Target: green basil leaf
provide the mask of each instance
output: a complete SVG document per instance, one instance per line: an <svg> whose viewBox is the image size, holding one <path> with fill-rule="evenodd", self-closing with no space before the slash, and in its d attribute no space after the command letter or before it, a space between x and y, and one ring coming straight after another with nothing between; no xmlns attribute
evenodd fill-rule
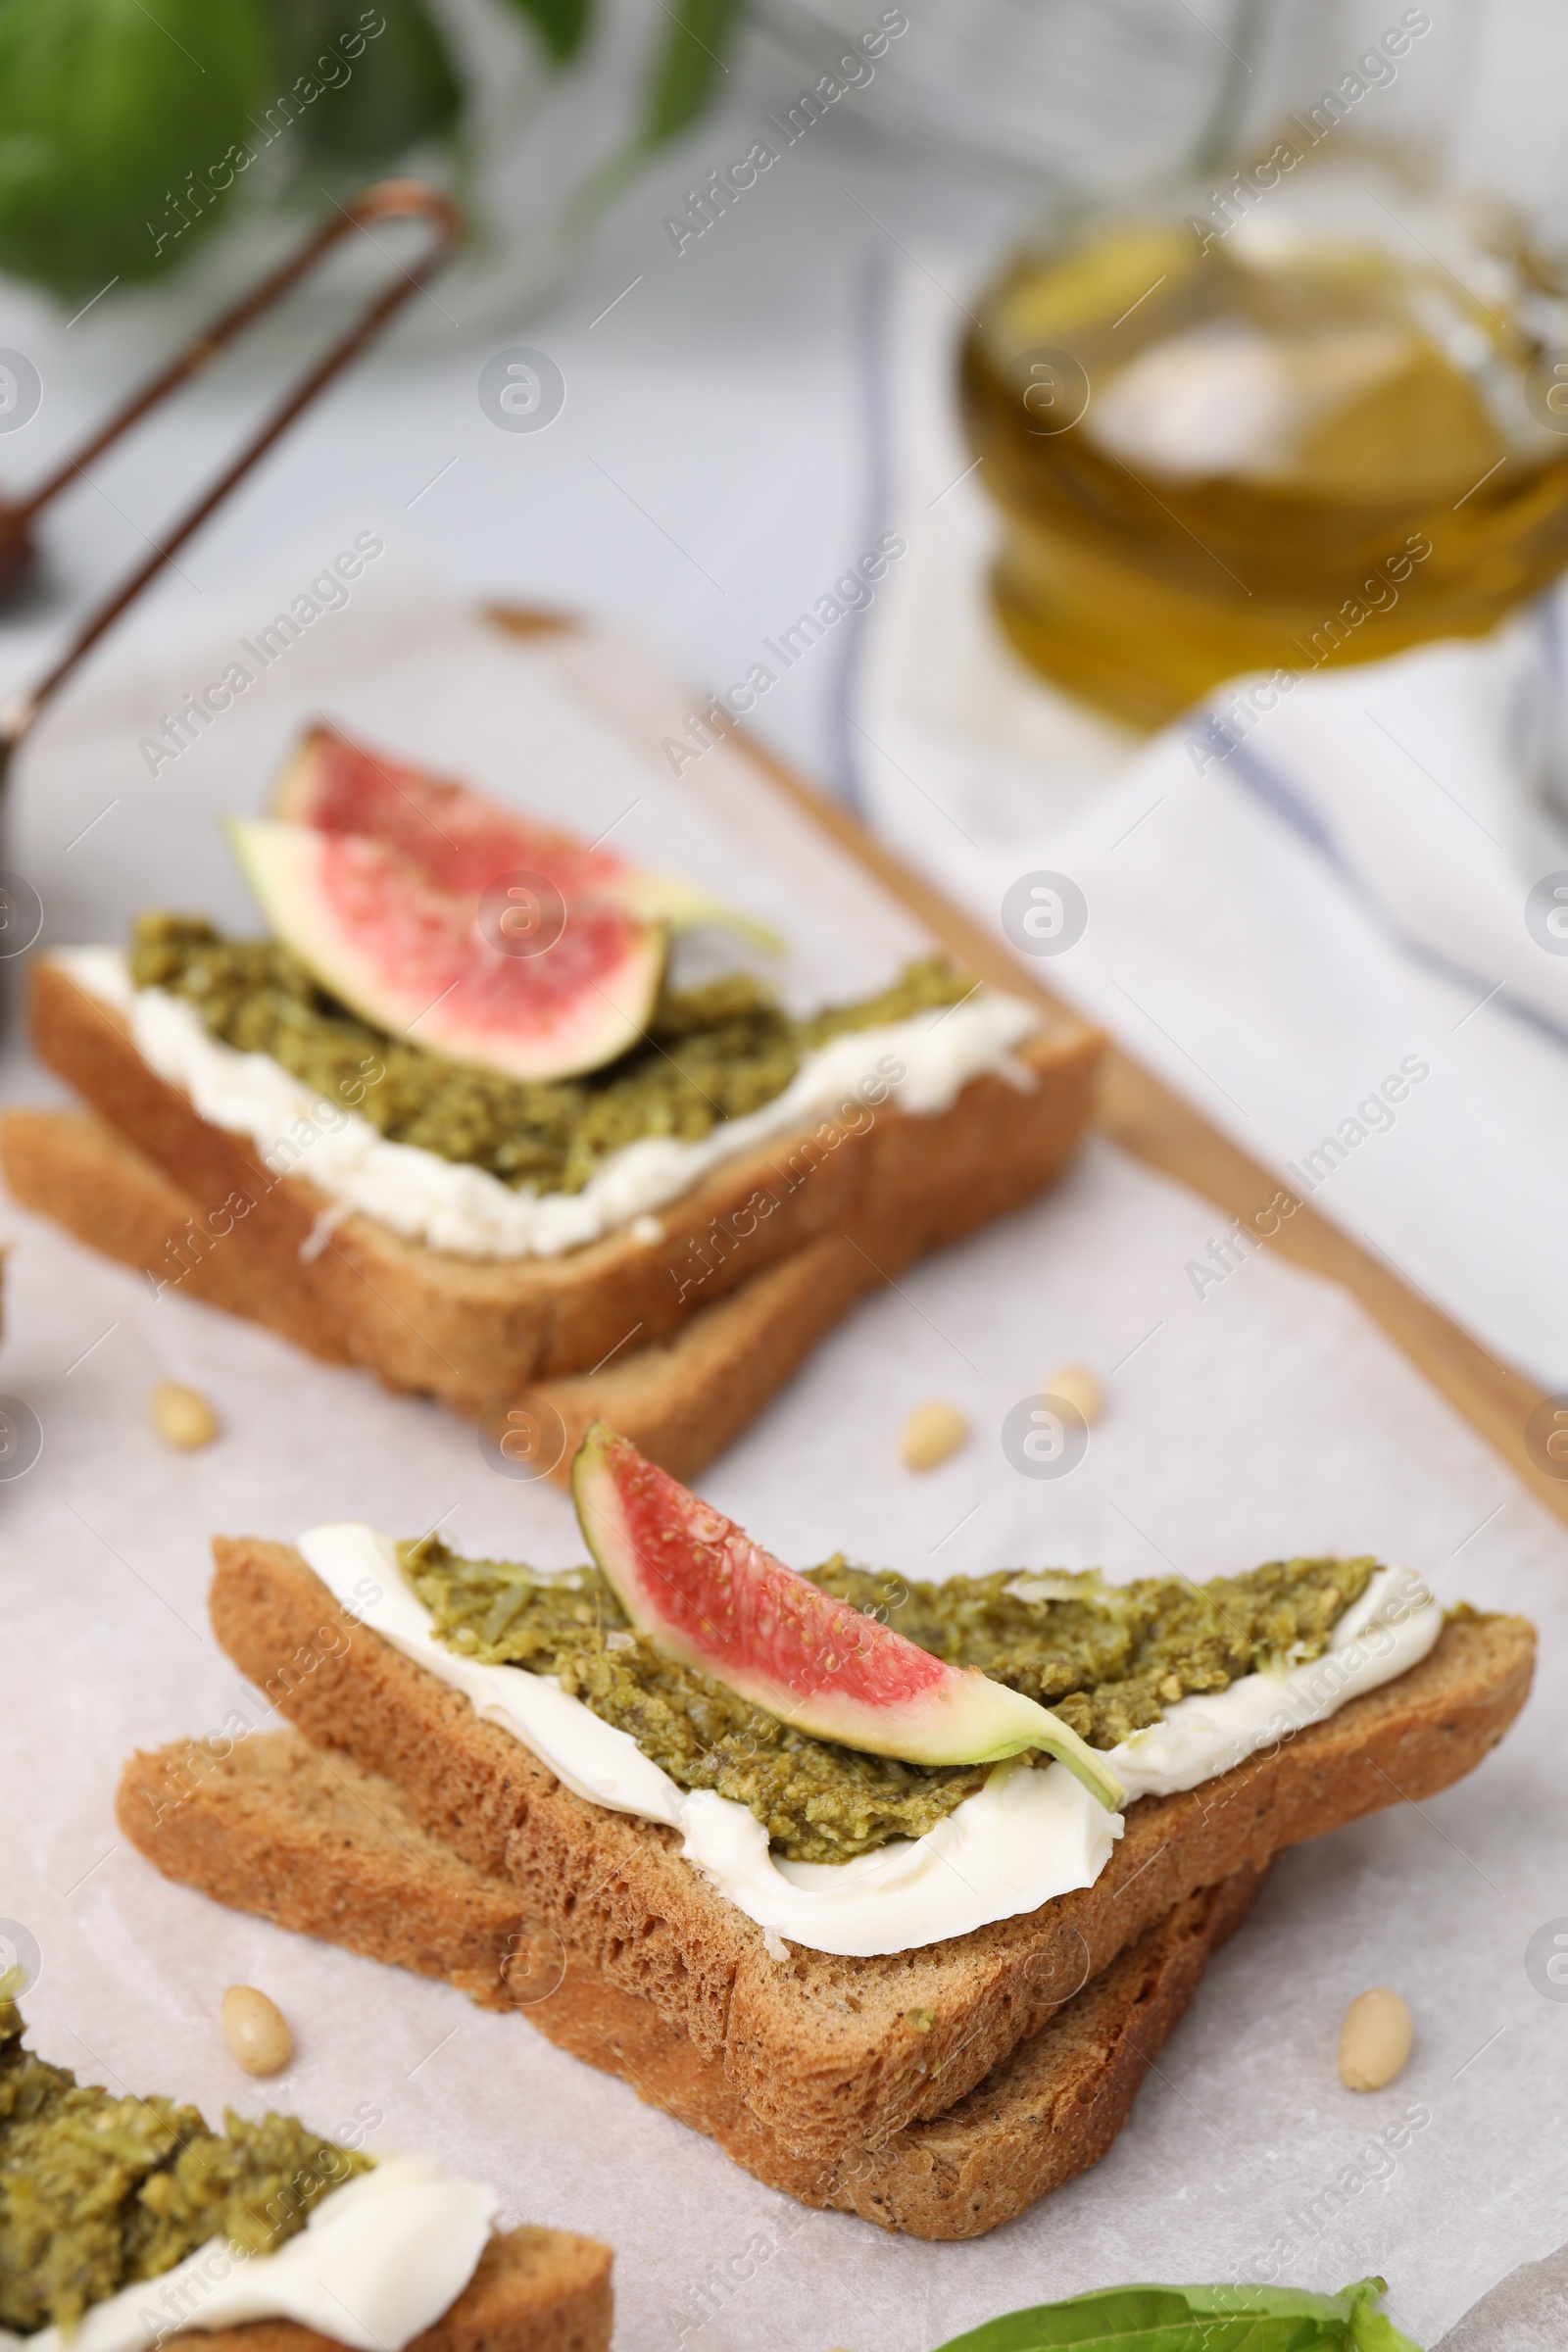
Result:
<svg viewBox="0 0 1568 2352"><path fill-rule="evenodd" d="M1136 2286L1094 2293L1012 2315L975 2330L942 2348L942 2352L1344 2352L1347 2340L1343 2320L1320 2321L1298 2310L1278 2315L1232 2303L1225 2312L1199 2309L1183 2289Z"/></svg>
<svg viewBox="0 0 1568 2352"><path fill-rule="evenodd" d="M1387 2316L1373 2308L1387 2291L1386 2280L1375 2275L1347 2286L1336 2300L1346 2308L1348 2319L1348 2343L1353 2352L1420 2352L1420 2347L1394 2326Z"/></svg>
<svg viewBox="0 0 1568 2352"><path fill-rule="evenodd" d="M267 13L260 0L153 0L149 10L117 0L0 0L0 269L68 296L97 294L111 278L146 278L182 261L228 203L255 143L247 119L277 74Z"/></svg>
<svg viewBox="0 0 1568 2352"><path fill-rule="evenodd" d="M567 64L582 47L587 37L592 18L592 0L512 0L512 5L534 25L556 64Z"/></svg>
<svg viewBox="0 0 1568 2352"><path fill-rule="evenodd" d="M1304 2290L1249 2285L1184 2286L1136 2285L1099 2291L1003 2316L950 2341L939 2352L1420 2352L1371 2306L1383 2290L1383 2280L1369 2278L1327 2298Z"/></svg>
<svg viewBox="0 0 1568 2352"><path fill-rule="evenodd" d="M1352 2314L1349 2342L1354 2352L1420 2352L1420 2348L1383 2314L1361 2304Z"/></svg>
<svg viewBox="0 0 1568 2352"><path fill-rule="evenodd" d="M641 143L650 148L673 138L699 116L710 99L717 76L724 69L724 51L738 9L738 0L676 0L666 9L671 21L658 59L647 99Z"/></svg>
<svg viewBox="0 0 1568 2352"><path fill-rule="evenodd" d="M1384 2291L1381 2279L1361 2280L1329 2298L1308 2290L1249 2284L1187 2287L1182 2289L1195 2315L1245 2315L1284 2320L1304 2320L1334 2331L1333 2341L1350 2343L1348 2332L1354 2310L1368 2298L1374 2299Z"/></svg>

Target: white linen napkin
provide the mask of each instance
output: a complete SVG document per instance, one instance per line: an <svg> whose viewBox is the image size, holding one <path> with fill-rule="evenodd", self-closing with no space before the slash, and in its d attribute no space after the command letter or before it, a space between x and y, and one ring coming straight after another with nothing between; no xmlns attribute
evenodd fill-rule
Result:
<svg viewBox="0 0 1568 2352"><path fill-rule="evenodd" d="M1281 695L1243 679L1148 743L1038 682L1004 646L984 602L994 514L959 433L950 388L968 287L947 293L937 270L906 273L890 307L891 520L909 543L866 621L852 711L860 802L875 828L1040 960L1037 967L1296 1190L1382 1254L1498 1354L1549 1386L1568 1377L1568 1245L1556 1181L1568 1145L1568 710L1564 708L1560 593L1480 642L1445 642L1376 662L1322 669ZM1003 915L1007 893L1042 871L1065 874L1081 893L1086 923L1032 942Z"/></svg>

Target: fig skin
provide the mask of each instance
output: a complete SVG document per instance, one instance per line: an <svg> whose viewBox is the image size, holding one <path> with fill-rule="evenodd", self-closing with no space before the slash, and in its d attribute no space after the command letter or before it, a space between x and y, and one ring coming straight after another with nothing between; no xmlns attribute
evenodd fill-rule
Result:
<svg viewBox="0 0 1568 2352"><path fill-rule="evenodd" d="M669 1656L719 1681L741 1697L813 1737L919 1765L992 1763L1036 1750L1063 1764L1106 1810L1117 1809L1123 1790L1103 1759L1050 1710L971 1668L954 1668L786 1567L597 1419L573 1461L572 1490L583 1538L634 1625Z"/></svg>

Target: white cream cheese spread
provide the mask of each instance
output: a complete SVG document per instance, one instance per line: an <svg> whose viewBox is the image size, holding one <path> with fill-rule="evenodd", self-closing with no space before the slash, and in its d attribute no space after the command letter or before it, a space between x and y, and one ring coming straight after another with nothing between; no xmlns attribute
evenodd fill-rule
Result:
<svg viewBox="0 0 1568 2352"><path fill-rule="evenodd" d="M446 2312L468 2283L488 2237L499 2201L492 2188L445 2171L433 2158L391 2155L314 2205L305 2228L270 2254L248 2256L217 2238L160 2277L128 2285L86 2311L69 2334L57 2325L24 2336L0 2328L0 2352L146 2352L178 2329L220 2329L261 2319L290 2319L358 2352L399 2352Z"/></svg>
<svg viewBox="0 0 1568 2352"><path fill-rule="evenodd" d="M715 1165L812 1125L850 1105L894 1102L917 1116L942 1114L975 1076L994 1071L1026 1089L1036 1082L1014 1051L1041 1023L1041 1012L1018 1000L986 989L952 1006L839 1037L806 1055L787 1089L760 1109L718 1124L701 1141L644 1137L609 1156L579 1194L516 1192L486 1170L383 1138L368 1120L318 1095L268 1054L241 1053L209 1036L192 1004L165 991L134 989L123 954L104 947L55 951L54 959L75 984L124 1014L137 1051L160 1077L183 1091L204 1120L249 1139L270 1167L305 1176L332 1200L436 1249L474 1258L553 1257L630 1224L684 1195Z"/></svg>
<svg viewBox="0 0 1568 2352"><path fill-rule="evenodd" d="M893 1842L842 1864L791 1863L771 1856L765 1830L748 1808L711 1790L684 1791L624 1734L545 1678L520 1667L466 1659L435 1639L430 1613L403 1577L393 1541L363 1523L340 1523L312 1530L298 1540L302 1555L342 1605L401 1651L468 1697L478 1714L523 1741L571 1790L591 1801L678 1829L686 1858L766 1934L824 1953L863 1957L914 1949L1030 1910L1099 1878L1124 1826L1121 1814L1109 1814L1058 1764L1008 1763L925 1837ZM1408 1569L1379 1569L1360 1599L1343 1614L1321 1658L1278 1673L1253 1672L1215 1693L1191 1695L1171 1705L1160 1722L1107 1751L1105 1760L1132 1799L1194 1788L1410 1669L1430 1651L1442 1629L1443 1612Z"/></svg>

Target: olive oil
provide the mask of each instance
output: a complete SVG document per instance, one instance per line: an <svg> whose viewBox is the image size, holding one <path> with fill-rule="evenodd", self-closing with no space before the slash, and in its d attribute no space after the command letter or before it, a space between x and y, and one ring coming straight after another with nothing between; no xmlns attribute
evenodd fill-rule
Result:
<svg viewBox="0 0 1568 2352"><path fill-rule="evenodd" d="M1568 308L1507 216L1431 199L1380 163L1343 151L1333 167L1307 158L1234 215L1179 205L1095 225L1016 258L985 298L963 353L960 379L966 432L1004 525L992 582L997 616L1013 647L1043 676L1126 722L1157 726L1233 674L1377 660L1434 636L1482 633L1568 564Z"/></svg>

